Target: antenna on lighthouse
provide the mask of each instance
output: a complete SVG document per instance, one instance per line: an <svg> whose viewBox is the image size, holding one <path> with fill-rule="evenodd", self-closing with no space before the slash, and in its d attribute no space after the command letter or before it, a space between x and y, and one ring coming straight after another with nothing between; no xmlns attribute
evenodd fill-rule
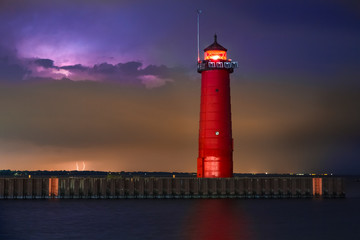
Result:
<svg viewBox="0 0 360 240"><path fill-rule="evenodd" d="M200 61L200 50L199 43L200 39L199 34L200 29L199 25L200 15L202 12L202 10L198 9L197 10L197 56L198 54L197 58L198 64Z"/></svg>

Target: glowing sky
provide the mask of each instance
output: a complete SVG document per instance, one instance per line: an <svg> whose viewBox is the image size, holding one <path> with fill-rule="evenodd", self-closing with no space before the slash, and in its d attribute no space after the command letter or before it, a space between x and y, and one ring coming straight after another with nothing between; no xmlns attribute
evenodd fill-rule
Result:
<svg viewBox="0 0 360 240"><path fill-rule="evenodd" d="M360 3L352 0L274 1L164 1L67 0L59 1L31 0L1 0L0 8L0 169L76 169L76 163L85 161L88 169L120 171L196 171L198 122L200 102L200 75L196 73L196 9L201 8L201 49L212 43L215 31L220 43L228 49L228 57L238 61L240 66L231 77L232 93L233 134L235 139L234 168L236 172L297 172L326 171L338 173L360 173L360 46Z"/></svg>

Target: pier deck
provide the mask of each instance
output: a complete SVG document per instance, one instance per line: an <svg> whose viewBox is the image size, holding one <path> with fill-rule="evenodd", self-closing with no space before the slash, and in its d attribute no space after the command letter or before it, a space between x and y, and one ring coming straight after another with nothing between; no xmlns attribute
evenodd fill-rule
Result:
<svg viewBox="0 0 360 240"><path fill-rule="evenodd" d="M345 186L343 178L331 177L318 178L304 177L259 177L213 178L175 178L153 177L117 177L113 178L75 177L53 177L49 178L0 178L0 199L33 199L56 198L70 198L74 199L79 198L312 198L317 197L334 198L345 197Z"/></svg>

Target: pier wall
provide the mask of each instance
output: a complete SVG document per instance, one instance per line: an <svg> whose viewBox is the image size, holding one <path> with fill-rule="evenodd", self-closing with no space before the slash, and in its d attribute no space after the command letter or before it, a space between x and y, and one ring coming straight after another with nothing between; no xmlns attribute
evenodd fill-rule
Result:
<svg viewBox="0 0 360 240"><path fill-rule="evenodd" d="M267 178L263 177L221 178L153 178L155 177L110 178L76 177L62 178L51 177L53 178L0 178L0 199L67 198L306 198L321 197L330 198L345 197L345 187L343 178L330 177L324 178L298 177L271 177Z"/></svg>

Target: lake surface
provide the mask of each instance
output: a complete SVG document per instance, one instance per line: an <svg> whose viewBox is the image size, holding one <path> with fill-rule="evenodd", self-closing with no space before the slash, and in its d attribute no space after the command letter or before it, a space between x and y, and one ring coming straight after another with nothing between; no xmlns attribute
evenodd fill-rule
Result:
<svg viewBox="0 0 360 240"><path fill-rule="evenodd" d="M78 200L62 199L40 200L0 200L0 239L92 239L187 239L210 240L227 239L231 240L284 239L360 239L360 183L351 183L348 187L346 199L109 199L103 200L89 199Z"/></svg>

